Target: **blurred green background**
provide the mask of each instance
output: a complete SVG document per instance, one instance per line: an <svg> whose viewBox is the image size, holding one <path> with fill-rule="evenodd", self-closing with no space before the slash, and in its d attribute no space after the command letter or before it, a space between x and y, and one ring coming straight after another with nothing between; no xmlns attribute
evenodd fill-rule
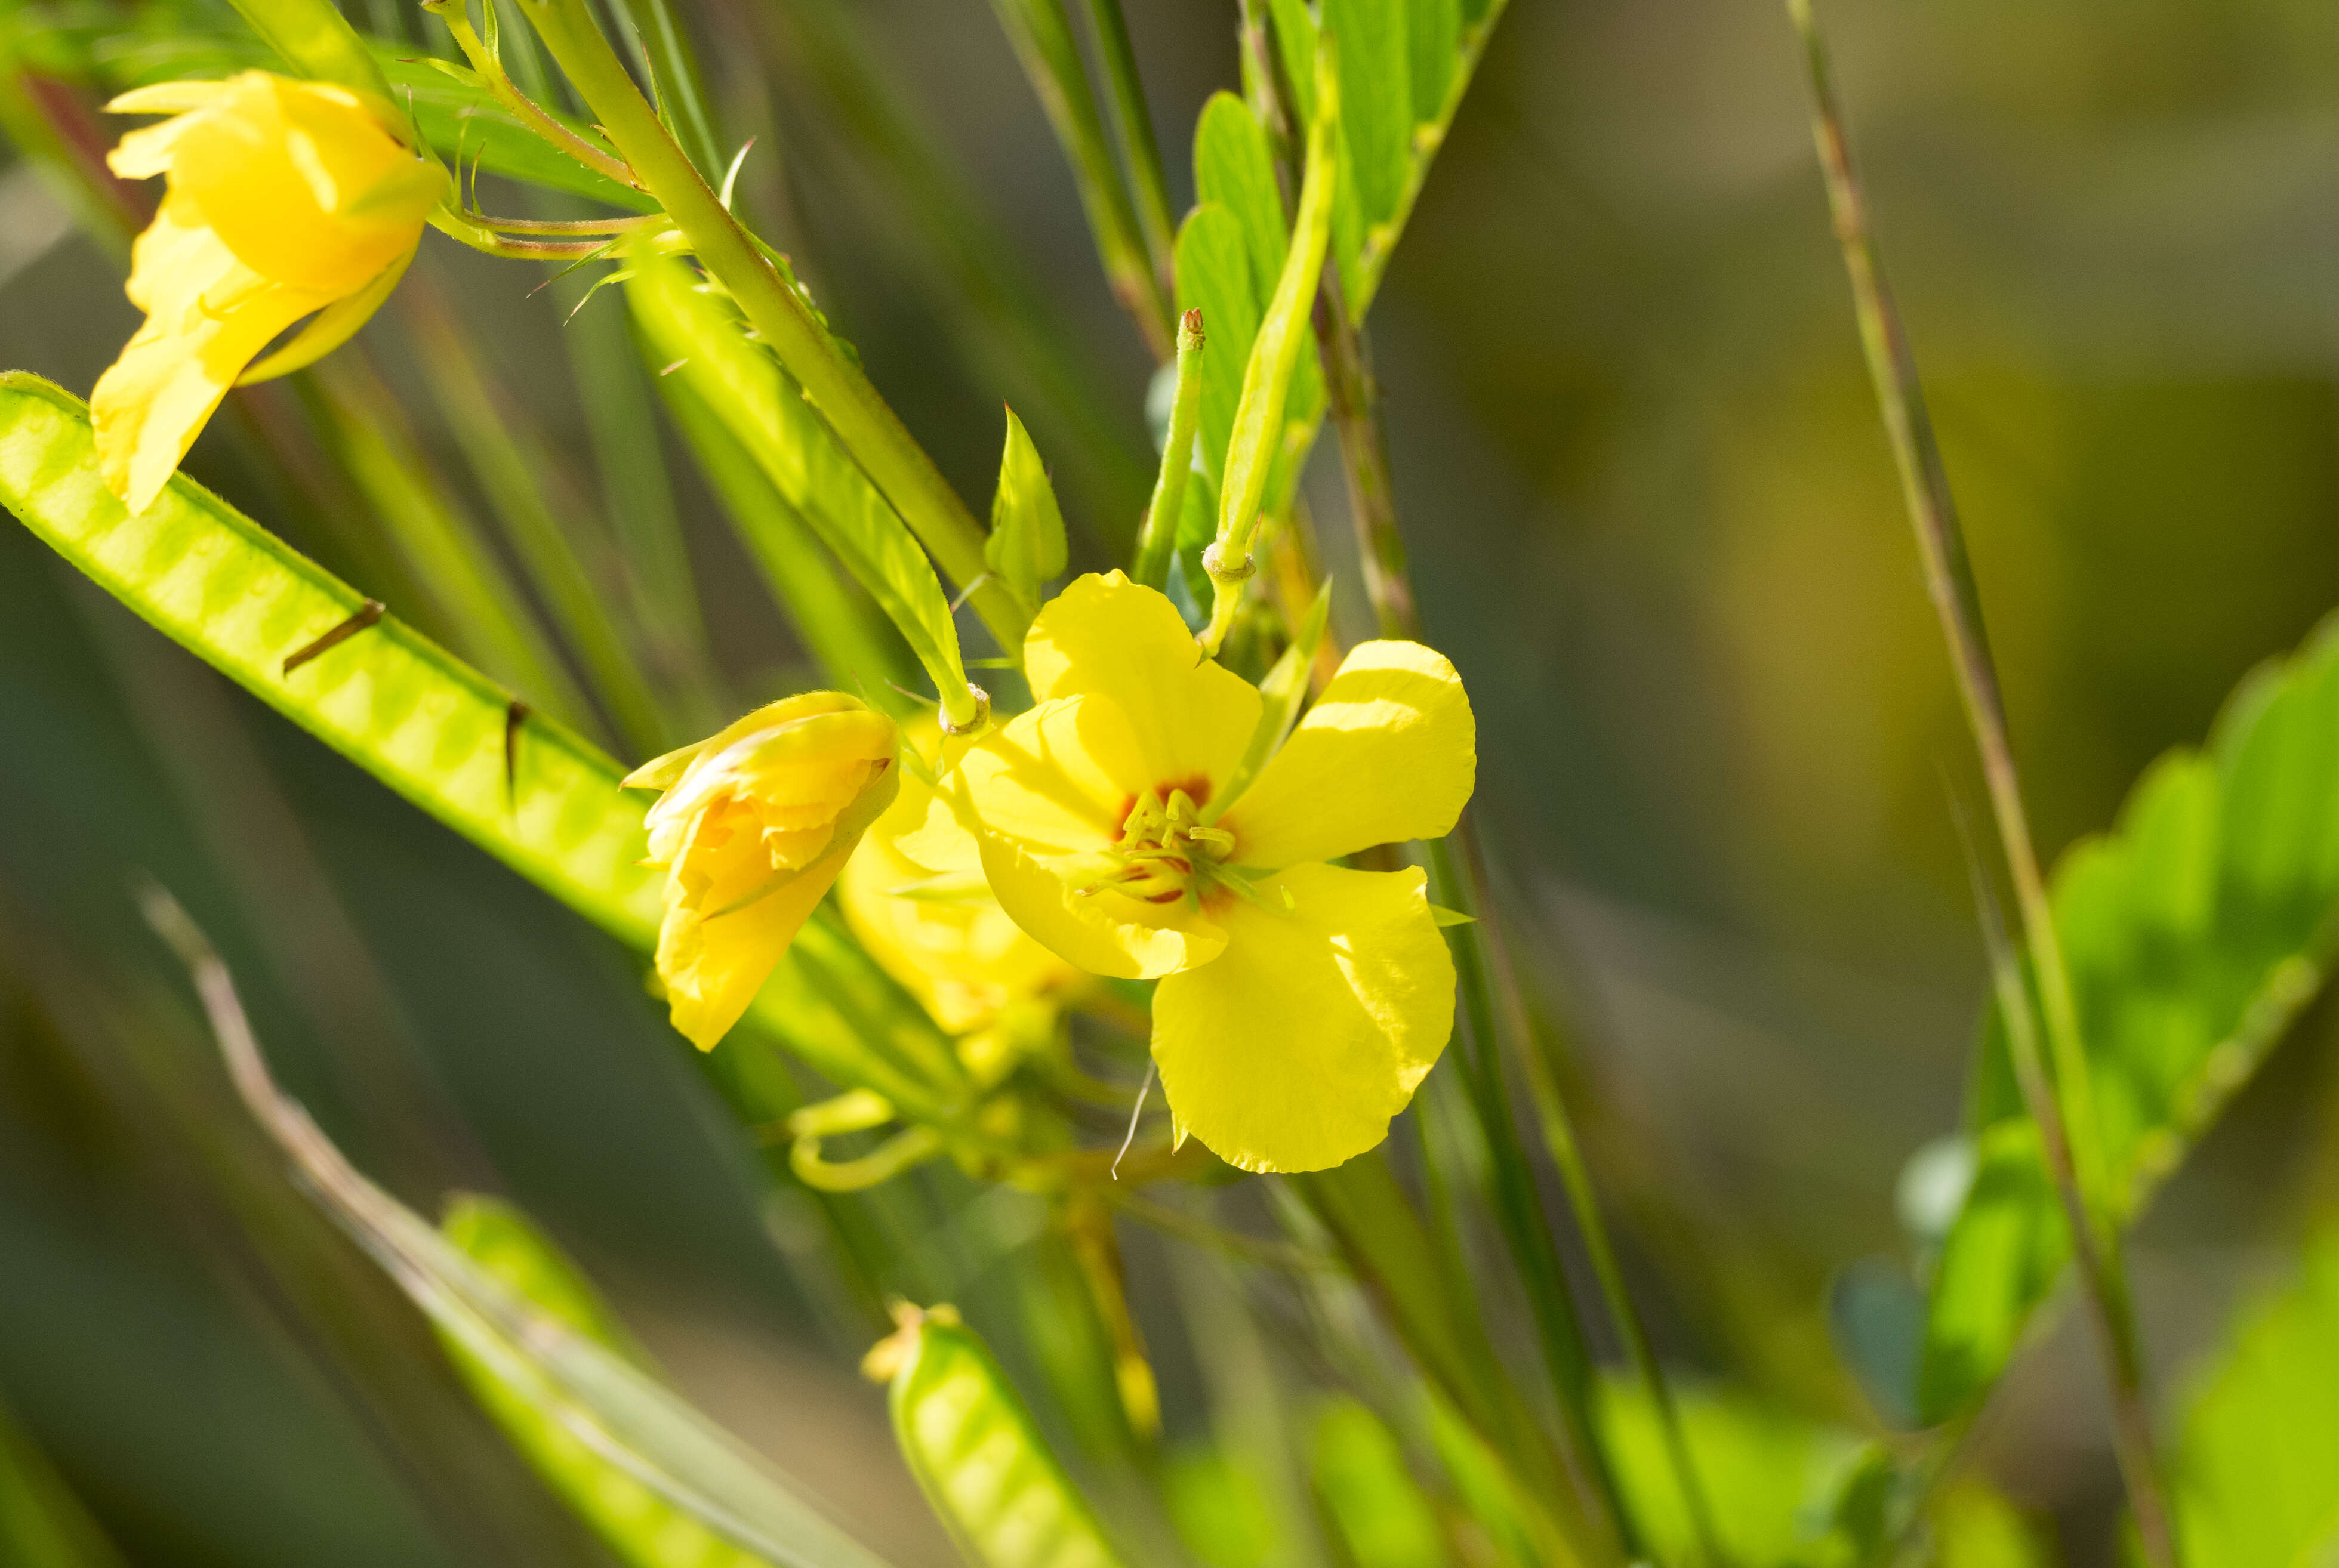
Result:
<svg viewBox="0 0 2339 1568"><path fill-rule="evenodd" d="M1954 1126L1983 975L1957 819L1981 800L1859 352L1813 161L1792 35L1777 6L1696 0L1516 0L1442 152L1373 318L1402 515L1431 636L1462 668L1479 715L1485 824L1544 991L1577 1017L1597 1172L1625 1215L1634 1268L1673 1356L1829 1418L1860 1409L1826 1351L1843 1269L1903 1250L1894 1186L1909 1156ZM684 1390L805 1482L903 1568L951 1560L892 1452L880 1393L852 1376L860 1344L787 1257L805 1217L765 1203L747 1147L615 946L161 640L13 525L0 528L0 1405L138 1563L485 1563L552 1508L435 1361L403 1306L289 1189L231 1109L183 988L129 896L149 873L185 902L235 966L282 1078L358 1161L426 1211L456 1185L510 1193L599 1277ZM1824 8L1876 214L1964 512L2043 851L2099 828L2154 754L2204 734L2226 693L2339 601L2339 13L2299 0L2056 0L1953 6L1849 0ZM958 288L822 74L802 18L846 28L956 168L1071 365L1091 429L1024 408L1092 564L1144 499L1147 357L1100 280L1071 178L989 10L968 0L718 0L696 17L734 123L761 132L744 196L964 495L987 494L998 441L997 307ZM2135 1258L2166 1392L2297 1221L2339 1191L2319 1017L2255 1085L2147 1225ZM113 256L85 239L27 167L0 168L0 360L84 391L135 324ZM2117 1496L2086 1349L2068 1326L2021 1366L1987 1458L2012 1493L2091 1540ZM520 407L584 472L558 294L433 238L425 260ZM1237 70L1230 4L1136 0L1126 8L1181 211L1193 114ZM743 704L811 679L694 477L684 507L717 650ZM1128 1238L1176 1415L1199 1376L1150 1241ZM196 449L193 470L265 521L281 509L235 447L232 416ZM393 310L362 339L414 409L411 334ZM1346 505L1327 442L1308 489L1337 560ZM380 15L444 52L437 25L385 2ZM1337 616L1357 633L1367 611L1345 559ZM463 468L448 432L416 412L439 466ZM317 1303L353 1328L319 1341Z"/></svg>

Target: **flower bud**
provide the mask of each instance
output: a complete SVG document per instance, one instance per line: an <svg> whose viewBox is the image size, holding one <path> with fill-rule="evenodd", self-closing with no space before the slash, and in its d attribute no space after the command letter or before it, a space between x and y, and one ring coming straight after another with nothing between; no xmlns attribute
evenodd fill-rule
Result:
<svg viewBox="0 0 2339 1568"><path fill-rule="evenodd" d="M844 693L815 692L785 699L755 711L709 739L656 759L627 777L626 785L666 791L646 815L650 864L666 868L666 907L656 958L676 1029L703 1049L711 1049L743 1014L785 949L833 883L866 828L893 803L898 786L898 734L892 720Z"/></svg>

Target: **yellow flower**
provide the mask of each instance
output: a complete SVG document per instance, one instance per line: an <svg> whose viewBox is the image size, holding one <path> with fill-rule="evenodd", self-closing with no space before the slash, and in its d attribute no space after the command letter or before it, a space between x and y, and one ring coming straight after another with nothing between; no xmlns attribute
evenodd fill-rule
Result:
<svg viewBox="0 0 2339 1568"><path fill-rule="evenodd" d="M1258 765L1276 736L1259 734L1263 701L1251 685L1203 657L1169 600L1116 574L1081 577L1040 613L1026 640L1026 668L1038 705L972 747L955 777L960 814L977 827L982 868L1002 907L1030 933L1080 968L1109 975L1157 978L1152 1048L1175 1123L1231 1164L1253 1170L1308 1170L1334 1166L1377 1143L1443 1049L1452 1027L1456 975L1418 870L1369 873L1325 863L1365 848L1449 832L1475 785L1475 723L1458 677L1446 659L1416 643L1381 640L1358 646L1284 745Z"/></svg>
<svg viewBox="0 0 2339 1568"><path fill-rule="evenodd" d="M153 500L231 385L300 369L347 340L390 292L417 248L425 220L444 190L444 173L397 141L365 101L346 88L250 71L224 81L165 83L125 94L107 105L112 113L170 113L173 118L127 134L107 159L123 178L170 177L157 217L136 242L127 293L147 318L92 393L98 450L107 485L135 513ZM294 341L247 373L247 366L288 326L321 311Z"/></svg>
<svg viewBox="0 0 2339 1568"><path fill-rule="evenodd" d="M840 903L854 933L870 954L917 999L937 1023L954 1035L985 1029L1010 1002L1043 996L1065 987L1079 972L1022 932L1001 908L982 879L975 841L942 809L931 786L911 775L844 866L838 890Z"/></svg>
<svg viewBox="0 0 2339 1568"><path fill-rule="evenodd" d="M667 869L664 915L656 958L676 1029L703 1049L711 1049L743 1014L790 942L834 881L863 833L893 801L899 774L897 733L893 721L843 693L814 692L768 704L708 739L656 758L627 777L627 786L665 790L646 817L651 863Z"/></svg>

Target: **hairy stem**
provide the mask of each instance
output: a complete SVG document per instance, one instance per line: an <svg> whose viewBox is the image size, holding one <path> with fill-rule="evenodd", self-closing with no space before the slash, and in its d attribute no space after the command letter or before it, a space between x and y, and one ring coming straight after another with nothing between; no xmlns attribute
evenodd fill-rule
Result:
<svg viewBox="0 0 2339 1568"><path fill-rule="evenodd" d="M2030 962L2053 1070L2049 1076L2027 1028L2008 1028L2018 1076L2074 1228L2075 1251L2097 1326L2115 1405L2115 1445L2147 1561L2163 1568L2178 1561L2143 1388L2142 1357L2117 1221L2111 1213L2090 1075L2074 997L2031 835L1977 587L1910 345L1881 273L1824 47L1807 0L1786 0L1801 38L1813 99L1813 129L1835 230L1849 274L1862 343L1932 598L1979 758Z"/></svg>

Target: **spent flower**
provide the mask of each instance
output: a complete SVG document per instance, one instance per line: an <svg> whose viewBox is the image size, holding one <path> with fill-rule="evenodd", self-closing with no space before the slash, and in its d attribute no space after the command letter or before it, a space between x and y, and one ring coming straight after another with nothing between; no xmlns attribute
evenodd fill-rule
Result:
<svg viewBox="0 0 2339 1568"><path fill-rule="evenodd" d="M892 720L844 693L816 692L786 698L754 711L710 738L655 759L627 777L627 786L664 790L646 815L650 864L666 868L665 911L655 960L676 1029L703 1049L712 1049L740 1018L811 912L835 881L864 832L893 802L898 782L898 734Z"/></svg>
<svg viewBox="0 0 2339 1568"><path fill-rule="evenodd" d="M415 251L427 219L446 190L444 171L398 140L380 106L345 87L250 71L222 81L175 81L133 90L107 104L114 113L171 113L172 119L128 133L108 156L109 167L123 178L169 177L154 220L135 242L126 292L147 318L94 389L91 408L105 483L135 513L152 502L231 386L301 369L347 340L390 293ZM256 366L252 362L287 327L313 315L302 333Z"/></svg>
<svg viewBox="0 0 2339 1568"><path fill-rule="evenodd" d="M1158 979L1151 1048L1179 1138L1190 1133L1228 1162L1252 1170L1310 1170L1336 1165L1377 1143L1442 1050L1452 1029L1456 976L1418 869L1367 873L1329 863L1357 851L1449 832L1475 786L1475 722L1457 674L1441 655L1411 641L1359 644L1281 748L1242 784L1264 705L1256 687L1204 656L1168 598L1116 573L1079 578L1040 612L1026 641L1026 667L1037 705L975 743L952 777L953 804L978 839L982 867L1002 906L1024 930L1071 963L1097 974Z"/></svg>

